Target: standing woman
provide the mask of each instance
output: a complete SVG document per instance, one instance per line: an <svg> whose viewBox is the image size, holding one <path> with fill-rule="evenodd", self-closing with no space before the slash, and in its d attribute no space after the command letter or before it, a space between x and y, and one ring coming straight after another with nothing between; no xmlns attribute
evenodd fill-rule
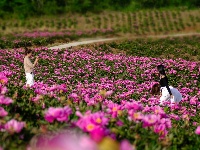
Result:
<svg viewBox="0 0 200 150"><path fill-rule="evenodd" d="M163 65L159 65L158 64L157 69L159 73L160 81L159 81L161 89L162 96L160 98L160 102L162 105L162 103L170 98L173 99L173 96L168 84L168 79L165 72L164 67Z"/></svg>
<svg viewBox="0 0 200 150"><path fill-rule="evenodd" d="M30 86L34 85L34 68L38 62L39 59L38 56L37 56L35 61L33 65L31 61L30 62L30 57L32 54L32 50L27 48L25 48L25 55L24 62L24 66L26 77L26 87L32 87Z"/></svg>

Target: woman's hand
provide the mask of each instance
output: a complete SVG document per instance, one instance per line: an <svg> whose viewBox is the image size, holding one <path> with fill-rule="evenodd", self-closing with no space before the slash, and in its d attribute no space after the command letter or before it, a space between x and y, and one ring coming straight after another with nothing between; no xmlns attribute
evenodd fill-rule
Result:
<svg viewBox="0 0 200 150"><path fill-rule="evenodd" d="M37 55L34 63L34 67L35 67L39 59L39 55L38 57Z"/></svg>
<svg viewBox="0 0 200 150"><path fill-rule="evenodd" d="M36 56L36 58L35 62L37 63L39 60L39 56Z"/></svg>

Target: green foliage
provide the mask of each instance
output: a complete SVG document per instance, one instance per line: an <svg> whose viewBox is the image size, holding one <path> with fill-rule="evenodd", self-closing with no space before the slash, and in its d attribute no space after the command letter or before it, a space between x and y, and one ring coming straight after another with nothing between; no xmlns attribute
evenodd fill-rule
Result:
<svg viewBox="0 0 200 150"><path fill-rule="evenodd" d="M77 12L81 13L92 12L98 12L106 10L137 10L138 8L142 9L149 8L157 8L170 7L185 6L188 8L194 7L198 7L200 6L200 2L197 0L190 0L192 1L184 0L163 0L157 1L159 0L139 0L141 1L133 0L114 0L116 1L110 0L100 0L102 1L96 0L30 0L1 0L0 3L0 16L2 17L9 14L6 13L17 15L20 19L24 19L33 15L37 15L38 16L46 14L47 15L51 15L63 13L68 12Z"/></svg>
<svg viewBox="0 0 200 150"><path fill-rule="evenodd" d="M189 60L200 60L197 56L200 54L200 50L199 49L200 45L198 41L200 40L200 36L191 36L193 37L173 38L166 38L165 40L161 39L156 40L154 39L137 39L133 41L131 40L127 40L119 42L104 43L104 44L97 45L96 44L94 48L103 51L108 52L106 53L112 52L112 48L119 52L124 52L129 55L140 56L155 57L159 57L164 59L173 58L171 59L179 58L183 58Z"/></svg>

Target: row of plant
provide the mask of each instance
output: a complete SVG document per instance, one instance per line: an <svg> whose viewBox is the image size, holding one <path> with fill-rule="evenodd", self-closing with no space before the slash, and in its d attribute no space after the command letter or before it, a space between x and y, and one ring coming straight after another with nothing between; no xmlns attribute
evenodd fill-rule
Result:
<svg viewBox="0 0 200 150"><path fill-rule="evenodd" d="M125 33L133 33L137 35L140 34L157 33L155 34L162 33L167 33L171 32L184 31L185 29L193 31L197 31L199 30L198 26L200 22L200 18L198 15L200 10L188 10L184 11L176 10L171 11L167 10L143 10L145 11L129 12L108 12L97 14L80 15L76 14L71 15L69 14L63 15L50 18L49 17L45 18L44 17L38 18L27 19L26 21L22 20L2 20L0 23L0 30L6 33L14 31L24 32L23 31L43 30L45 29L57 31L66 30L88 30L96 28L97 29L107 29L111 28L118 32Z"/></svg>
<svg viewBox="0 0 200 150"><path fill-rule="evenodd" d="M128 55L140 56L140 57L144 56L149 57L159 57L162 59L168 59L173 58L171 59L181 58L192 61L199 61L200 59L200 45L199 40L200 42L200 36L193 36L187 37L189 36L185 37L175 37L156 39L149 38L145 39L144 38L140 38L133 40L113 41L113 42L97 44L93 44L90 46L91 48L106 52L113 52L124 53Z"/></svg>
<svg viewBox="0 0 200 150"><path fill-rule="evenodd" d="M24 49L19 48L12 51L0 49L0 80L1 84L0 89L0 139L1 147L6 150L9 149L47 149L57 147L63 149L79 150L84 148L88 150L103 150L107 149L111 150L156 149L199 149L200 120L199 115L200 111L200 88L199 80L200 74L199 63L194 61L187 61L175 55L174 59L159 58L155 50L149 47L148 41L143 40L143 43L139 43L140 39L135 41L129 41L115 46L119 46L128 52L131 43L136 43L135 47L129 55L121 54L113 54L105 47L101 45L94 50L88 48L72 49L58 49L50 50L47 48L34 48L34 54L40 57L39 63L34 72L36 81L34 86L29 89L25 87L25 76L23 68ZM176 105L172 105L158 106L158 97L150 95L151 86L158 81L156 66L161 63L165 65L170 85L177 87L182 94L183 98L180 104ZM162 51L168 51L168 46L173 45L175 49L179 46L176 42L184 39L161 39L153 42L162 47ZM188 38L188 42L195 47L198 38ZM145 49L138 51L136 50L142 45ZM134 50L141 53L137 56L135 56ZM150 55L149 50L154 51L150 57L145 57ZM189 51L185 45L183 51ZM166 57L169 53L163 53Z"/></svg>
<svg viewBox="0 0 200 150"><path fill-rule="evenodd" d="M170 8L175 7L177 10L177 6L179 9L198 8L200 5L196 0L187 1L185 0L176 0L162 1L148 0L150 1L143 0L139 1L135 0L131 0L117 1L113 2L112 0L103 1L81 0L72 1L62 0L63 1L57 0L50 1L46 0L40 1L34 0L30 1L22 0L20 1L16 0L8 1L10 0L5 0L0 3L0 17L3 18L16 18L25 19L31 16L53 15L59 15L68 12L72 13L76 12L81 13L93 12L98 13L107 10L116 10L114 11L125 10L134 11L142 9L151 8Z"/></svg>
<svg viewBox="0 0 200 150"><path fill-rule="evenodd" d="M73 40L76 40L83 37L105 36L111 35L115 35L115 32L111 29L92 29L94 30L86 31L62 31L58 32L42 31L43 32L38 31L32 32L28 32L16 34L11 34L6 36L2 36L0 40L0 48L4 49L7 48L16 48L30 46L46 46L57 42L62 43L62 42L65 43L69 42Z"/></svg>

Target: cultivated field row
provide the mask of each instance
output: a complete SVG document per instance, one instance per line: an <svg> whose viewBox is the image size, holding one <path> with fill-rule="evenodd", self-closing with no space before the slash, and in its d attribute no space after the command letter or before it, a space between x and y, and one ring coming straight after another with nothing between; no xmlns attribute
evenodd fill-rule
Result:
<svg viewBox="0 0 200 150"><path fill-rule="evenodd" d="M111 29L118 33L130 33L135 35L156 34L164 33L185 32L192 32L196 31L196 32L200 31L200 10L196 9L197 10L172 10L174 11L168 10L149 10L133 12L104 12L100 14L93 14L89 13L84 15L78 14L69 14L63 15L59 17L48 17L34 18L21 21L17 20L0 20L0 30L3 34L8 33L29 31L42 31L46 30L51 31L64 31L68 30L85 31L93 29Z"/></svg>

